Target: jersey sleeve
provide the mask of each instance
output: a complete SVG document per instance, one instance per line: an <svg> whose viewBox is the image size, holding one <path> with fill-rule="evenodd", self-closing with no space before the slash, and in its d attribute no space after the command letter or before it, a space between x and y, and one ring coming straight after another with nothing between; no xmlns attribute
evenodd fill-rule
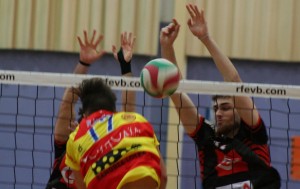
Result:
<svg viewBox="0 0 300 189"><path fill-rule="evenodd" d="M65 160L66 165L70 167L72 170L79 171L80 169L80 165L78 161L79 160L76 160L75 156L76 152L76 148L74 146L74 141L72 137L70 135L70 137L67 143L66 156L66 162Z"/></svg>
<svg viewBox="0 0 300 189"><path fill-rule="evenodd" d="M66 142L64 142L54 141L55 158L56 159L62 156L62 154L63 156L66 150Z"/></svg>
<svg viewBox="0 0 300 189"><path fill-rule="evenodd" d="M200 117L200 119L199 124L194 132L188 135L194 140L194 142L198 145L196 146L201 147L205 145L207 141L211 139L214 135L215 132L211 123L203 117Z"/></svg>
<svg viewBox="0 0 300 189"><path fill-rule="evenodd" d="M157 146L161 145L160 144L155 134L154 134L153 138L154 136L154 144Z"/></svg>
<svg viewBox="0 0 300 189"><path fill-rule="evenodd" d="M242 123L241 123L244 127L246 129L249 131L250 131L251 138L255 143L259 144L263 144L267 143L268 139L267 131L265 126L264 122L261 117L260 117L258 122L256 126L253 128L248 125L242 120Z"/></svg>

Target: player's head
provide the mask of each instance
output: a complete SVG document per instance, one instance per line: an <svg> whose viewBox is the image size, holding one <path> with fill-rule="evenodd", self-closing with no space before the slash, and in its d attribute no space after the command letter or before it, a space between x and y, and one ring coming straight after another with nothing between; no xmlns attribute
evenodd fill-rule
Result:
<svg viewBox="0 0 300 189"><path fill-rule="evenodd" d="M80 97L82 104L82 106L80 114L89 115L101 109L110 111L115 112L116 110L116 97L114 93L111 89L111 88L106 85L101 78L93 78L89 79L86 79L82 81L78 88L78 96Z"/></svg>
<svg viewBox="0 0 300 189"><path fill-rule="evenodd" d="M223 96L217 95L213 97L214 105L214 109L216 121L217 129L217 133L226 135L230 134L234 134L234 129L236 129L239 125L240 121L240 117L235 107L234 100L235 99L231 96Z"/></svg>

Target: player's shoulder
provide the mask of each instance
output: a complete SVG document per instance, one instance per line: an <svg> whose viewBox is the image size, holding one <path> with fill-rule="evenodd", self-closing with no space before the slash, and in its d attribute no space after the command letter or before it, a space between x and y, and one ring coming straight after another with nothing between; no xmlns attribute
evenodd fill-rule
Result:
<svg viewBox="0 0 300 189"><path fill-rule="evenodd" d="M75 129L75 130L70 133L68 141L69 139L69 141L72 140L73 141L75 137L78 132L80 126L78 125Z"/></svg>

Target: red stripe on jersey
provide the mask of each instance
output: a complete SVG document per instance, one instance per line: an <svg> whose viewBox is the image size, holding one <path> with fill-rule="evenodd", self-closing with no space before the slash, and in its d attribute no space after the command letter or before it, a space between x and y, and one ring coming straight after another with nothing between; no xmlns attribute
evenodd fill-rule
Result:
<svg viewBox="0 0 300 189"><path fill-rule="evenodd" d="M200 163L200 169L201 177L203 180L204 176L204 156L205 156L203 151L198 151L198 155Z"/></svg>
<svg viewBox="0 0 300 189"><path fill-rule="evenodd" d="M193 138L201 128L204 120L204 117L200 117L199 123L197 127L193 132L188 135Z"/></svg>
<svg viewBox="0 0 300 189"><path fill-rule="evenodd" d="M264 145L252 144L250 147L252 151L260 157L266 164L270 166L270 158L269 149L267 145L266 144Z"/></svg>
<svg viewBox="0 0 300 189"><path fill-rule="evenodd" d="M61 177L60 182L65 184L69 189L76 189L76 187L74 175L72 170L67 166L65 162L66 158L66 156L64 156L59 167L59 169L61 173L62 179Z"/></svg>
<svg viewBox="0 0 300 189"><path fill-rule="evenodd" d="M249 126L251 129L253 133L258 132L260 129L262 125L262 120L260 116L256 124L252 126Z"/></svg>
<svg viewBox="0 0 300 189"><path fill-rule="evenodd" d="M134 154L121 160L96 176L90 183L88 186L89 189L98 188L114 189L118 186L123 177L130 171L140 166L145 166L153 168L156 172L159 178L160 178L161 174L160 165L160 158L155 155L151 153L143 152L139 152L141 153Z"/></svg>
<svg viewBox="0 0 300 189"><path fill-rule="evenodd" d="M236 173L248 171L248 163L246 163L238 153L234 150L232 150L225 154L221 150L217 149L215 151L217 155L218 160L217 160L219 163L215 168L217 172L217 175L220 177L233 174Z"/></svg>
<svg viewBox="0 0 300 189"><path fill-rule="evenodd" d="M82 157L80 161L80 167L82 168L81 172L85 175L91 165L96 161L105 155L112 150L113 147L117 145L126 137L149 137L153 138L154 134L151 124L148 122L134 122L136 123L131 123L124 125L114 130L107 135L101 139L95 142L92 146Z"/></svg>

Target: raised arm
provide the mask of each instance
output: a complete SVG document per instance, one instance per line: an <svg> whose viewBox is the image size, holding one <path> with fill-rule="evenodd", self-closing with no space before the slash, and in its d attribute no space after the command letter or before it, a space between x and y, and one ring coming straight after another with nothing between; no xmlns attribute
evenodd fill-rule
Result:
<svg viewBox="0 0 300 189"><path fill-rule="evenodd" d="M195 131L199 122L199 117L197 109L187 94L183 93L176 93L171 96L171 98L174 104L184 128L187 133L191 133ZM161 53L162 57L163 58L167 59L177 65L177 63L175 53L173 46L174 41L177 37L180 27L178 23L174 18L172 23L171 23L167 26L161 29L160 36Z"/></svg>
<svg viewBox="0 0 300 189"><path fill-rule="evenodd" d="M121 70L121 72L122 76L127 77L133 77L133 75L131 69L131 62L133 54L134 45L135 41L135 37L131 32L127 34L127 32L123 32L121 35L121 46L119 51L117 53L117 49L115 45L112 46L112 50L114 57L119 63ZM123 90L122 93L122 110L124 111L131 112L135 112L135 107L136 107L135 103L136 95L134 91L130 90Z"/></svg>
<svg viewBox="0 0 300 189"><path fill-rule="evenodd" d="M187 4L186 7L189 13L190 17L187 23L191 32L192 32L194 36L198 38L203 43L210 53L214 61L217 68L226 82L242 82L238 72L233 64L227 56L221 51L216 43L213 39L209 34L206 20L204 14L203 10L199 11L197 5ZM251 98L243 96L239 96L234 98L235 102L234 102L238 112L241 118L249 125L256 125L258 122L259 114Z"/></svg>
<svg viewBox="0 0 300 189"><path fill-rule="evenodd" d="M78 96L73 93L73 88L66 88L59 108L58 115L55 125L55 141L63 143L68 140L70 132L74 129L75 123L74 125L75 117L75 110L74 106L78 99ZM103 56L104 52L103 50L97 50L98 45L99 45L103 38L103 36L99 35L96 40L96 31L93 31L93 36L89 39L86 31L84 31L84 40L77 36L80 47L80 56L79 61L74 70L73 73L78 74L86 74L90 65Z"/></svg>

